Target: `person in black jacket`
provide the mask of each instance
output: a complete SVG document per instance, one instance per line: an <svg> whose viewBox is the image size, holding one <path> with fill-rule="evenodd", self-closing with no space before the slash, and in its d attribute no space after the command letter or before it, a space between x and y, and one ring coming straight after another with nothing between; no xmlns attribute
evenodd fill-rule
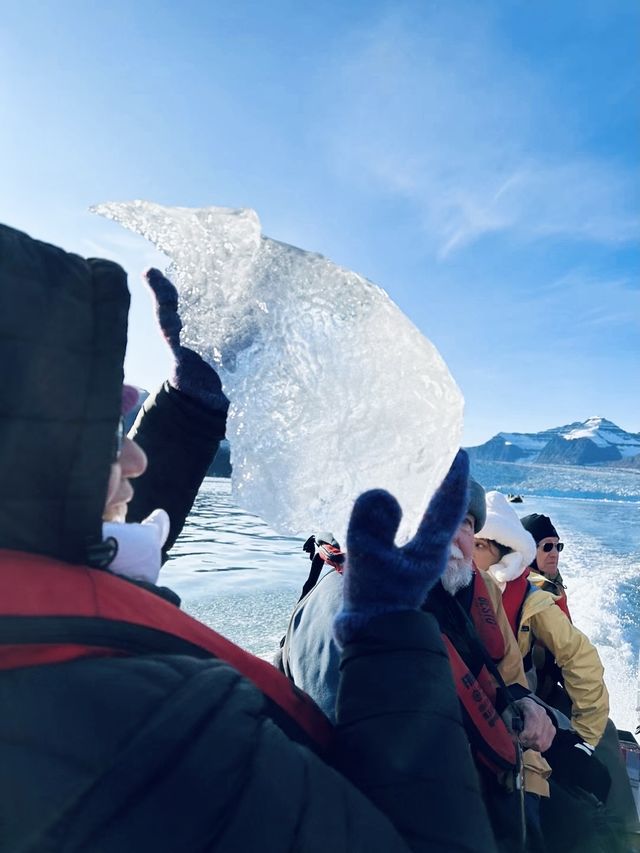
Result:
<svg viewBox="0 0 640 853"><path fill-rule="evenodd" d="M203 480L225 435L229 402L223 392L218 374L193 351L180 343L181 321L178 311L178 294L173 284L156 269L151 268L144 277L153 294L160 329L175 361L172 374L157 391L145 400L129 435L145 451L149 466L139 479L127 512L127 522L141 522L158 506L169 514L170 531L163 548L165 558L181 532Z"/></svg>
<svg viewBox="0 0 640 853"><path fill-rule="evenodd" d="M109 572L115 541L103 538L102 517L110 475L129 476L117 440L129 295L124 272L114 263L79 258L0 225L0 345L8 370L0 392L0 468L5 495L0 507L0 815L1 851L114 851L345 851L492 851L493 842L464 735L444 649L434 619L416 609L445 566L448 545L466 501L467 459L461 454L435 498L414 541L401 550L392 545L400 510L388 493L366 493L356 504L349 528L350 563L338 635L344 647L337 726L334 731L312 702L265 662L252 657L151 591ZM392 595L378 589L378 578L396 573Z"/></svg>

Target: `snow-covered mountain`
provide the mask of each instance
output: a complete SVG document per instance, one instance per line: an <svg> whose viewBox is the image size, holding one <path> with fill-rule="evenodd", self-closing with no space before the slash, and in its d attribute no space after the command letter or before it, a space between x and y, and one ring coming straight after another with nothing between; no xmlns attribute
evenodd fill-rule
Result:
<svg viewBox="0 0 640 853"><path fill-rule="evenodd" d="M607 419L600 417L592 417L583 422L577 422L536 433L513 433L501 432L485 443L477 447L467 448L472 459L494 461L506 461L526 463L587 465L601 463L610 463L630 459L640 454L640 433L628 433Z"/></svg>

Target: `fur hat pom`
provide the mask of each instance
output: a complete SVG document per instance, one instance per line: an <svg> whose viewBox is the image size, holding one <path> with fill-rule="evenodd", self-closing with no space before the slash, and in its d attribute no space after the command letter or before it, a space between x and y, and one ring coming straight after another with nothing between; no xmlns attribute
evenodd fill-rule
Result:
<svg viewBox="0 0 640 853"><path fill-rule="evenodd" d="M505 555L500 562L491 568L491 573L499 582L503 583L516 579L534 561L536 554L536 545L532 536L523 527L518 516L503 494L496 491L486 492L486 519L482 528L476 534L476 538L492 540L511 549L513 553Z"/></svg>
<svg viewBox="0 0 640 853"><path fill-rule="evenodd" d="M528 564L521 553L514 551L503 556L500 561L489 568L489 572L499 584L503 585L510 581L517 579L523 572L527 568Z"/></svg>

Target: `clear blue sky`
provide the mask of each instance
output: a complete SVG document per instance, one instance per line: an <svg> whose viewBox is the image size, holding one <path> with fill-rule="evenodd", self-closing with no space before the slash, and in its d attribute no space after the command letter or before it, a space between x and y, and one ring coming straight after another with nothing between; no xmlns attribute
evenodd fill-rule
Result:
<svg viewBox="0 0 640 853"><path fill-rule="evenodd" d="M158 257L146 242L87 212L92 203L143 198L169 205L254 207L268 236L322 253L380 284L442 352L466 399L465 444L481 443L499 430L537 430L601 413L631 431L640 431L640 182L640 5L634 0L579 0L352 2L144 0L0 0L0 220L85 255L100 254L120 260L129 271L133 297L127 379L149 388L162 379L169 366L138 274Z"/></svg>

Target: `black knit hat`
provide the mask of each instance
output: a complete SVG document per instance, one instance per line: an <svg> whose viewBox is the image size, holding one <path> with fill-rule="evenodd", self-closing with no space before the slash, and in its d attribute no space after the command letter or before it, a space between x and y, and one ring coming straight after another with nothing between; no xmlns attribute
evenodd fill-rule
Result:
<svg viewBox="0 0 640 853"><path fill-rule="evenodd" d="M558 532L547 515L533 513L520 519L523 526L533 537L537 545L542 539L549 537L559 537Z"/></svg>

